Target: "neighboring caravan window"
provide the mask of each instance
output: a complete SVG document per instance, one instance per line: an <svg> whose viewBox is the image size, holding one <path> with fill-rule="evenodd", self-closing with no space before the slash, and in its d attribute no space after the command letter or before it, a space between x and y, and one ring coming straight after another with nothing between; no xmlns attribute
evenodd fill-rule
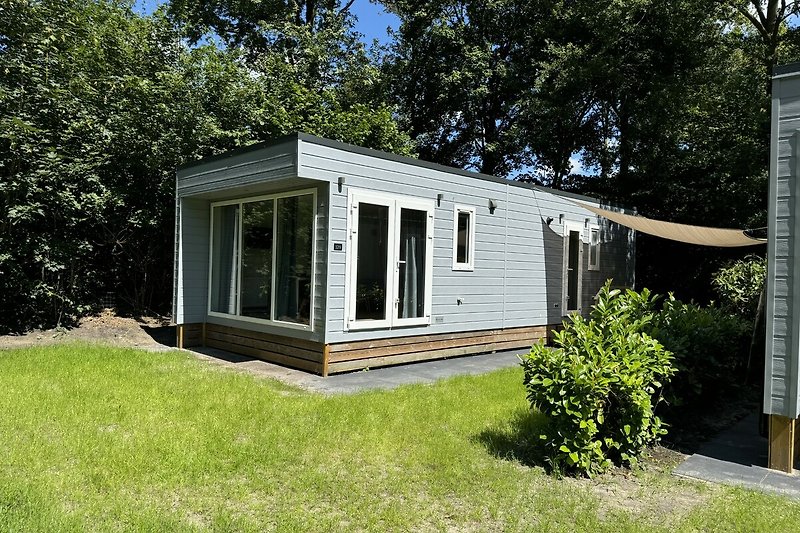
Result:
<svg viewBox="0 0 800 533"><path fill-rule="evenodd" d="M590 231L589 253L588 270L595 271L599 270L600 242L600 232L599 228L590 228L589 233Z"/></svg>
<svg viewBox="0 0 800 533"><path fill-rule="evenodd" d="M469 207L462 207L456 206L454 210L453 256L453 270L473 270L474 264L475 208Z"/></svg>
<svg viewBox="0 0 800 533"><path fill-rule="evenodd" d="M209 312L237 316L250 320L296 324L304 328L311 325L314 247L315 193L304 192L242 201L212 207L212 233Z"/></svg>

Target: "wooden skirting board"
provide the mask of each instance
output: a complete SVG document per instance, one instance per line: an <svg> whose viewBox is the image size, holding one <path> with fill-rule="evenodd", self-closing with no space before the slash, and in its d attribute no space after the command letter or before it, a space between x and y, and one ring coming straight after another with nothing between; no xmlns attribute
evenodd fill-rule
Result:
<svg viewBox="0 0 800 533"><path fill-rule="evenodd" d="M534 326L519 328L499 329L446 334L416 336L335 344L331 344L328 365L328 373L335 373L398 364L514 349L527 350L532 344L547 336L548 326Z"/></svg>
<svg viewBox="0 0 800 533"><path fill-rule="evenodd" d="M182 348L203 345L253 357L326 376L330 374L391 365L516 349L526 352L532 344L547 338L552 329L549 325L444 334L423 335L331 344L325 344L220 325L207 323L203 324L186 324L178 326L178 346Z"/></svg>
<svg viewBox="0 0 800 533"><path fill-rule="evenodd" d="M258 332L237 328L207 323L205 344L207 346L254 357L287 366L319 374L324 375L324 365L323 356L325 348L323 344L294 338Z"/></svg>

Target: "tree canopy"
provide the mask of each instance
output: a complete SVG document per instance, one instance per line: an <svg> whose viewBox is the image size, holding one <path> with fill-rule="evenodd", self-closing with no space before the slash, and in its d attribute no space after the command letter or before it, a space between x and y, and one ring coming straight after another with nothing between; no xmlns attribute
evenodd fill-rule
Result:
<svg viewBox="0 0 800 533"><path fill-rule="evenodd" d="M15 0L0 2L0 266L0 330L22 330L33 326L67 322L94 307L108 291L133 312L166 311L171 296L174 217L174 169L178 164L298 130L491 174L600 196L672 221L742 227L764 225L766 206L770 73L772 66L800 58L796 1L714 0L490 0L384 0L383 5L401 21L385 48L369 48L357 34L353 0L170 0L151 14L141 14L123 0ZM679 284L699 294L699 279L716 269L720 254L677 259L674 247L640 239L639 278L663 292Z"/></svg>

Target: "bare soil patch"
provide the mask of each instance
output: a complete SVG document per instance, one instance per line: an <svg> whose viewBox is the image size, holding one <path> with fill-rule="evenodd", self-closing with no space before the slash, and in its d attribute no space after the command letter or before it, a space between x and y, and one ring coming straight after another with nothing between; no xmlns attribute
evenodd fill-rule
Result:
<svg viewBox="0 0 800 533"><path fill-rule="evenodd" d="M163 350L175 346L175 336L174 327L170 327L170 319L153 317L126 317L120 316L110 309L106 309L95 315L82 318L76 328L57 328L45 330L35 330L25 334L0 336L0 349L4 349L51 345L61 343L79 341L119 346L140 348L152 350Z"/></svg>
<svg viewBox="0 0 800 533"><path fill-rule="evenodd" d="M707 502L716 488L705 484L682 480L677 480L670 475L673 468L685 458L684 454L661 446L657 446L649 450L648 454L635 469L616 468L605 474L594 479L570 478L568 482L585 487L600 500L599 515L605 519L613 519L614 514L621 513L632 515L638 521L653 521L653 525L676 525L696 507Z"/></svg>

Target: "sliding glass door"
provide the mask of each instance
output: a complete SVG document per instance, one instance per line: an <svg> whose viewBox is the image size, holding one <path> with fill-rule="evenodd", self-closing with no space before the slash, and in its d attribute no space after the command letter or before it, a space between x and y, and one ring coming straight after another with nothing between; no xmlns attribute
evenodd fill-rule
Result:
<svg viewBox="0 0 800 533"><path fill-rule="evenodd" d="M349 305L347 322L349 329L392 327L430 323L430 296L432 272L433 202L409 198L379 196L364 192L350 192L349 217L350 237L348 261L348 287Z"/></svg>

